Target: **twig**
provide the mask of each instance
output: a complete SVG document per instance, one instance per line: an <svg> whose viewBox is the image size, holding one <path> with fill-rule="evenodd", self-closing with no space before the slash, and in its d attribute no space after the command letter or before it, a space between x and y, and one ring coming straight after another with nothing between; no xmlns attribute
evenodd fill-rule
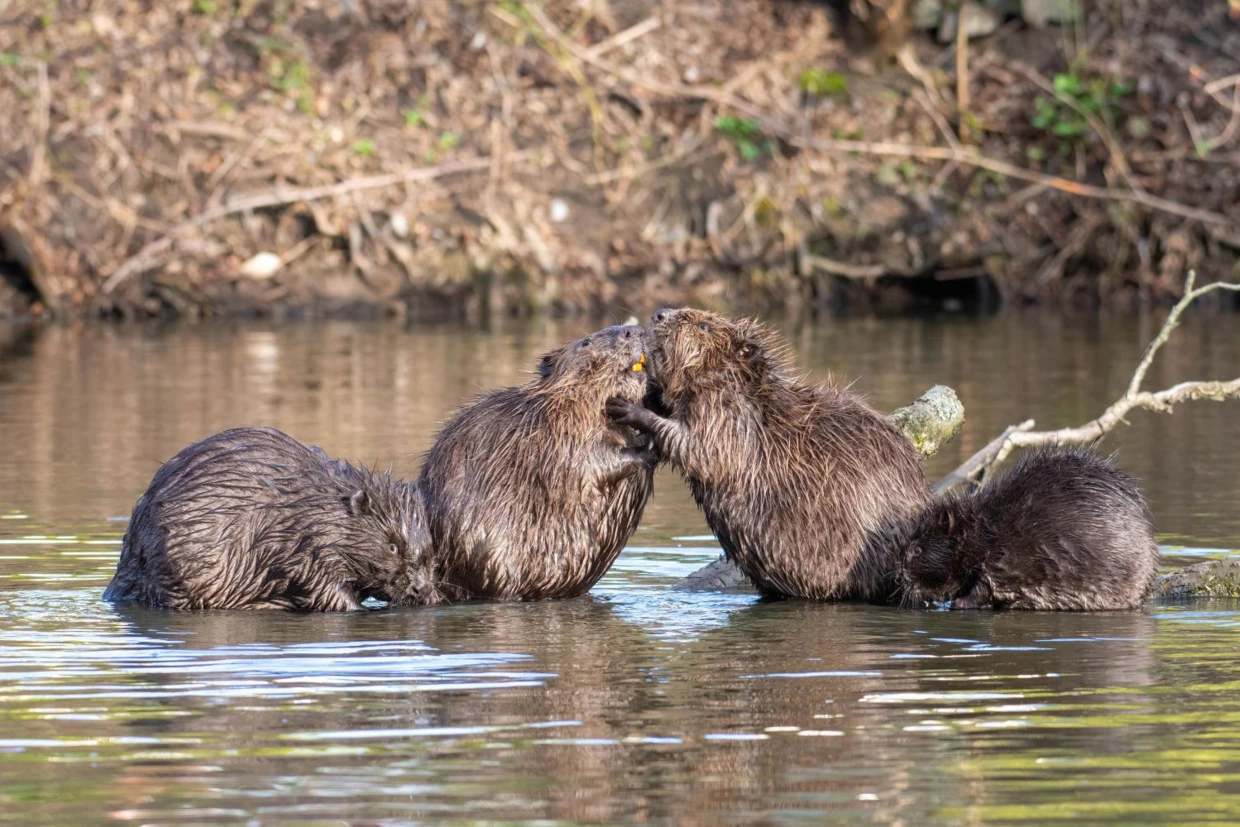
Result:
<svg viewBox="0 0 1240 827"><path fill-rule="evenodd" d="M944 103L942 95L939 93L934 76L919 63L914 52L912 43L906 42L898 51L896 57L899 64L906 72L920 83L926 92L928 97L936 108Z"/></svg>
<svg viewBox="0 0 1240 827"><path fill-rule="evenodd" d="M47 64L42 61L35 62L37 79L38 97L36 120L36 137L32 148L29 172L29 180L32 187L41 184L46 172L46 148L50 126L50 102L51 98Z"/></svg>
<svg viewBox="0 0 1240 827"><path fill-rule="evenodd" d="M208 194L204 202L205 209L211 209L217 206L222 195L221 189L227 176L240 164L248 161L267 139L269 130L265 128L255 134L245 148L239 152L232 153L213 173L204 187Z"/></svg>
<svg viewBox="0 0 1240 827"><path fill-rule="evenodd" d="M967 121L970 108L968 59L968 19L971 13L971 0L961 0L957 12L957 34L955 55L957 90L957 109L961 137L968 141L969 130Z"/></svg>
<svg viewBox="0 0 1240 827"><path fill-rule="evenodd" d="M969 481L989 468L999 464L1016 448L1056 444L1081 444L1093 442L1125 422L1125 416L1133 410L1142 409L1159 412L1169 412L1176 403L1202 399L1240 399L1240 378L1227 381L1187 381L1157 392L1141 391L1141 386L1156 355L1177 326L1184 311L1196 299L1215 290L1240 291L1240 283L1218 282L1195 289L1196 273L1190 270L1186 280L1184 294L1170 312L1160 331L1147 347L1124 394L1093 420L1081 426L1049 431L1032 432L1033 420L1010 427L934 486L937 493Z"/></svg>
<svg viewBox="0 0 1240 827"><path fill-rule="evenodd" d="M932 160L946 160L976 167L1071 194L1094 199L1138 203L1151 208L1210 224L1232 227L1235 221L1222 214L1187 206L1171 200L1142 191L1101 187L1040 173L1003 161L986 156L973 150L955 150L945 147L923 147L887 142L872 142L817 139L804 142L789 136L789 143L823 152L836 153L860 152L860 153Z"/></svg>
<svg viewBox="0 0 1240 827"><path fill-rule="evenodd" d="M652 16L590 47L587 51L592 57L597 57L613 49L638 39L659 28L661 24L659 16Z"/></svg>
<svg viewBox="0 0 1240 827"><path fill-rule="evenodd" d="M1204 157L1230 142L1235 136L1240 126L1240 85L1233 88L1233 103L1229 105L1219 96L1214 96L1215 100L1230 111L1230 116L1227 124L1222 132L1213 138L1203 140L1199 140L1200 134L1194 137L1194 147L1199 157ZM1186 119L1191 118L1191 113L1185 108ZM1190 130L1195 125L1195 121L1189 120Z"/></svg>
<svg viewBox="0 0 1240 827"><path fill-rule="evenodd" d="M1204 90L1209 94L1214 95L1229 87L1240 86L1240 73L1220 78L1204 85Z"/></svg>
<svg viewBox="0 0 1240 827"><path fill-rule="evenodd" d="M928 94L923 90L915 90L913 94L914 99L929 115L950 147L956 151L961 151L961 143L942 114L934 105Z"/></svg>
<svg viewBox="0 0 1240 827"><path fill-rule="evenodd" d="M887 275L906 276L918 275L918 271L909 271L895 270L879 264L867 265L850 264L807 252L803 252L800 257L802 270L818 270L828 274L850 279L859 279L876 278Z"/></svg>
<svg viewBox="0 0 1240 827"><path fill-rule="evenodd" d="M435 179L449 175L486 169L492 164L490 157L465 160L390 174L350 179L329 185L284 189L278 187L272 191L234 198L217 207L208 210L176 227L170 235L150 243L120 265L105 281L102 288L104 295L110 294L128 278L153 266L172 246L177 237L215 221L236 214L271 207L335 197L355 192ZM513 158L524 157L530 153L521 153Z"/></svg>
<svg viewBox="0 0 1240 827"><path fill-rule="evenodd" d="M934 488L936 494L969 482L980 472L994 462L991 458L1004 446L1013 434L1032 430L1035 420L1027 420L1019 425L1010 426L1000 435L937 483Z"/></svg>

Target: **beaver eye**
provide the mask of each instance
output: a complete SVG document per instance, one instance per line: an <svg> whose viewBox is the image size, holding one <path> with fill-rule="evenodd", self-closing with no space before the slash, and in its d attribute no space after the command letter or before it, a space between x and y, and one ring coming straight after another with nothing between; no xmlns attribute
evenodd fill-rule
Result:
<svg viewBox="0 0 1240 827"><path fill-rule="evenodd" d="M710 332L711 328L708 323L703 322L698 325L700 330L706 332Z"/></svg>
<svg viewBox="0 0 1240 827"><path fill-rule="evenodd" d="M398 544L392 543L389 546L389 551L394 555L399 555L399 549Z"/></svg>

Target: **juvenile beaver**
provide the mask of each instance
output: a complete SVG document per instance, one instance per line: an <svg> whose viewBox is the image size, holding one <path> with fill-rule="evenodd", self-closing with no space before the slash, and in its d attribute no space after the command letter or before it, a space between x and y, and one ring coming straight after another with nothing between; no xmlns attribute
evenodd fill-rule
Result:
<svg viewBox="0 0 1240 827"><path fill-rule="evenodd" d="M1026 454L1013 468L972 495L948 495L930 504L915 522L903 550L903 594L906 605L949 601L952 608L996 607L1063 610L1118 609L1139 606L1148 592L1157 571L1159 554L1144 499L1134 480L1116 467L1113 461L1081 448L1045 448Z"/></svg>
<svg viewBox="0 0 1240 827"><path fill-rule="evenodd" d="M611 400L607 409L616 421L652 433L658 449L685 477L726 553L764 592L819 599L846 597L889 600L899 595L939 594L969 602L1036 608L1102 609L1131 604L1148 588L1157 552L1139 492L1118 470L1084 452L1064 451L1040 454L982 495L933 503L912 445L895 427L853 395L839 389L804 386L788 376L775 337L748 320L730 320L696 309L657 312L647 333L650 378L670 413L666 418L627 400ZM1023 567L1019 554L986 559L992 591L969 592L981 581L970 573L969 564L993 542L1014 550L1041 549L1039 561ZM901 573L906 550L914 545L929 552L915 564L912 586ZM1003 539L974 534L993 529L1003 532ZM1088 538L1097 549L1076 548ZM909 539L925 533L924 543Z"/></svg>
<svg viewBox="0 0 1240 827"><path fill-rule="evenodd" d="M854 395L836 388L805 386L789 376L775 337L748 320L729 320L705 311L683 309L656 312L646 334L650 377L670 415L666 419L630 400L612 400L607 409L617 421L651 433L661 454L682 473L726 553L764 592L819 599L841 598L888 599L896 591L899 553L886 537L887 527L919 512L930 497L916 450L897 428Z"/></svg>
<svg viewBox="0 0 1240 827"><path fill-rule="evenodd" d="M416 490L385 475L353 467L272 428L238 428L220 432L188 447L163 464L135 507L124 540L116 575L104 593L104 599L134 601L172 609L291 609L311 611L357 610L368 596L399 605L436 602L423 506Z"/></svg>
<svg viewBox="0 0 1240 827"><path fill-rule="evenodd" d="M546 354L540 361L536 378L528 384L487 393L460 410L444 426L427 455L420 478L442 591L451 598L534 599L575 596L585 592L607 571L635 529L651 492L656 455L648 438L611 423L603 410L609 396L641 401L645 388L642 329L634 326L611 327Z"/></svg>

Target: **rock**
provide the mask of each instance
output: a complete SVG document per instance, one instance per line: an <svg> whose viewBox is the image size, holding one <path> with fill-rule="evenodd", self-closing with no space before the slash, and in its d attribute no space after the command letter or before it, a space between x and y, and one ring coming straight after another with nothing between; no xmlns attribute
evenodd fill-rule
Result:
<svg viewBox="0 0 1240 827"><path fill-rule="evenodd" d="M1240 597L1240 558L1229 558L1221 560L1210 560L1190 565L1178 570L1161 576L1156 580L1153 592L1156 597L1173 599L1206 596L1225 596Z"/></svg>
<svg viewBox="0 0 1240 827"><path fill-rule="evenodd" d="M258 280L264 280L270 278L279 270L283 263L281 257L275 253L263 251L257 254L241 264L239 268L239 274Z"/></svg>
<svg viewBox="0 0 1240 827"><path fill-rule="evenodd" d="M1003 14L990 6L977 3L971 3L968 8L969 12L966 22L966 28L969 38L982 37L993 33L1003 21ZM945 44L953 42L956 38L958 27L958 11L952 10L945 13L940 22L937 34L938 41Z"/></svg>
<svg viewBox="0 0 1240 827"><path fill-rule="evenodd" d="M1075 21L1078 10L1078 0L1021 0L1021 6L1020 13L1025 22L1037 28L1043 28L1052 23L1065 23Z"/></svg>
<svg viewBox="0 0 1240 827"><path fill-rule="evenodd" d="M965 411L954 390L946 386L936 385L911 404L895 410L887 416L908 436L922 456L931 456L959 433L964 421ZM673 589L689 591L716 591L755 592L755 588L737 566L721 555L717 560L696 571L674 584Z"/></svg>
<svg viewBox="0 0 1240 827"><path fill-rule="evenodd" d="M934 29L938 27L942 16L942 0L915 0L912 10L913 29L921 31Z"/></svg>
<svg viewBox="0 0 1240 827"><path fill-rule="evenodd" d="M736 565L728 561L722 554L717 560L694 572L673 585L672 589L685 591L742 592L756 592L756 589L751 582Z"/></svg>
<svg viewBox="0 0 1240 827"><path fill-rule="evenodd" d="M408 221L402 213L397 212L392 214L389 220L389 226L392 232L397 238L402 239L408 238L410 230Z"/></svg>

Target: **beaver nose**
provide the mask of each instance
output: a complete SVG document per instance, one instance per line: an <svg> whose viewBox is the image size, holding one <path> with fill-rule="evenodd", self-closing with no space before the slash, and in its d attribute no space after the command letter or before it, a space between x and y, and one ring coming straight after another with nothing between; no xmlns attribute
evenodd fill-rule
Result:
<svg viewBox="0 0 1240 827"><path fill-rule="evenodd" d="M652 319L655 323L661 323L668 317L668 313L665 309L661 309L653 314Z"/></svg>

